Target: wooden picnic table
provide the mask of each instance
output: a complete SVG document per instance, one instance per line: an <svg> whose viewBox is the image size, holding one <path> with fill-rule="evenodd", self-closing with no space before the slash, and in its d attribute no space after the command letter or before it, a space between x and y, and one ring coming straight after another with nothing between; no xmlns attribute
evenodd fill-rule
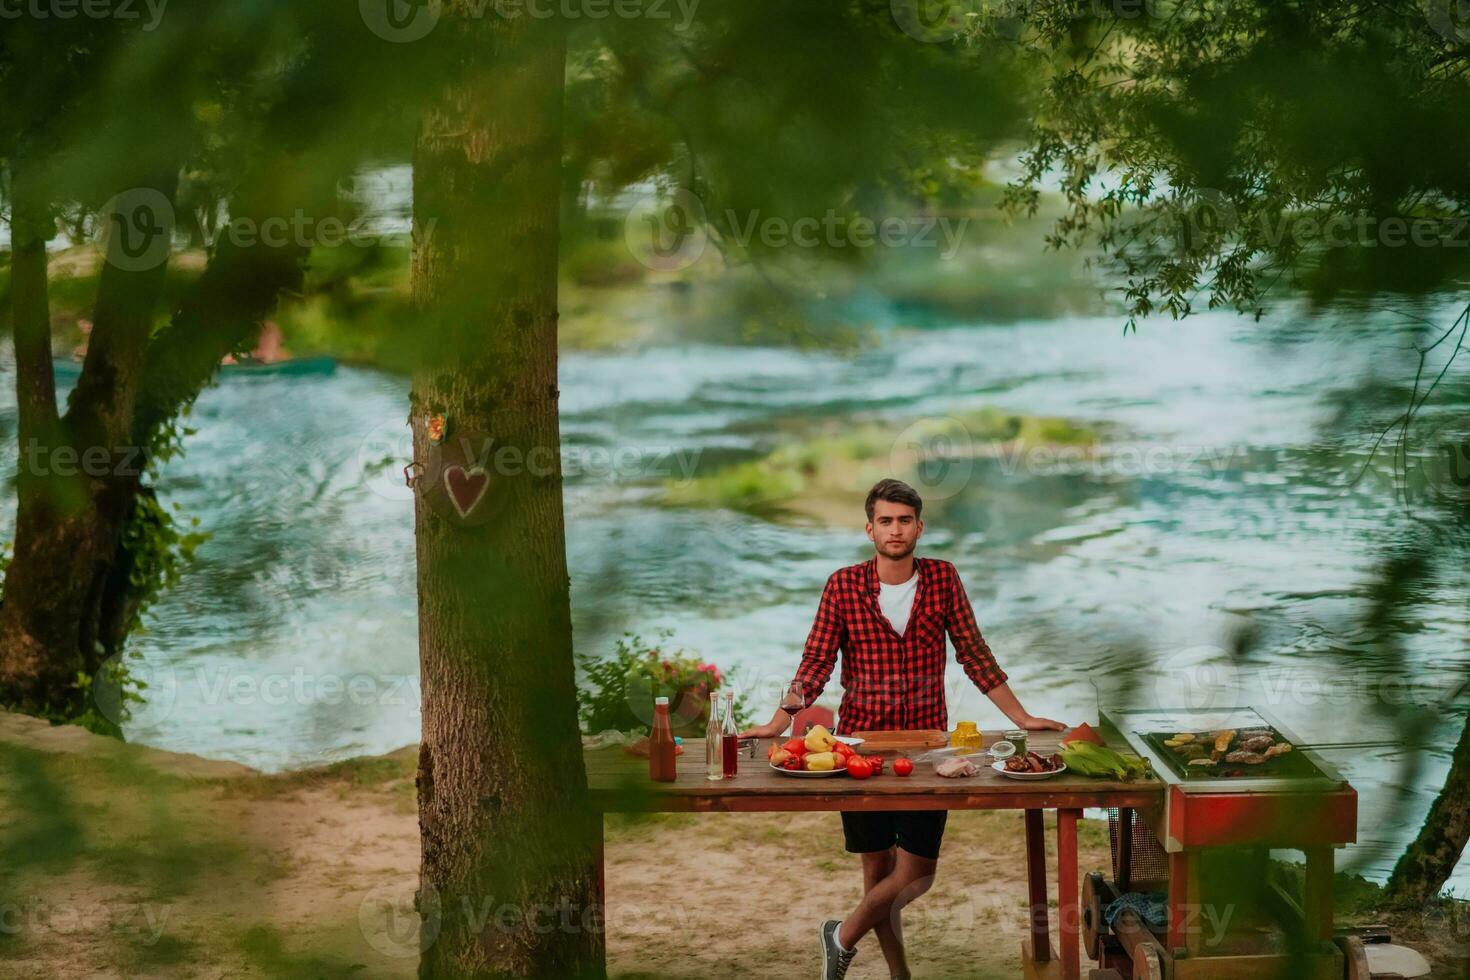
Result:
<svg viewBox="0 0 1470 980"><path fill-rule="evenodd" d="M879 753L887 762L881 775L862 781L841 775L825 778L801 778L773 772L766 760L768 741L758 743L754 758L742 751L738 777L714 782L706 777L704 739L685 739L683 754L677 757L677 779L670 784L650 781L647 760L627 754L620 746L586 751L587 779L594 804L603 812L773 812L911 809L918 810L1012 809L1025 811L1031 937L1022 943L1026 977L1080 980L1079 930L1080 926L1077 826L1084 808L1152 809L1162 805L1163 785L1153 778L1127 783L1064 773L1041 781L1013 780L982 766L980 773L963 779L938 777L931 764L919 764L909 777L892 774L891 760L901 754L916 756L927 750ZM1057 810L1059 951L1051 947L1042 811ZM1058 733L1031 733L1029 748L1046 755L1056 751ZM605 888L599 853L599 887Z"/></svg>

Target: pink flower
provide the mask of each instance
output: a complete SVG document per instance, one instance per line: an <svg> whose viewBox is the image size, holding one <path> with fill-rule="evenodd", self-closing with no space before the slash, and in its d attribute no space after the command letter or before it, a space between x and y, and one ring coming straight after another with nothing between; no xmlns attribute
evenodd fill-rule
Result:
<svg viewBox="0 0 1470 980"><path fill-rule="evenodd" d="M717 687L722 684L722 677L720 672L716 665L707 663L698 665L697 671L708 674L713 678L713 685Z"/></svg>

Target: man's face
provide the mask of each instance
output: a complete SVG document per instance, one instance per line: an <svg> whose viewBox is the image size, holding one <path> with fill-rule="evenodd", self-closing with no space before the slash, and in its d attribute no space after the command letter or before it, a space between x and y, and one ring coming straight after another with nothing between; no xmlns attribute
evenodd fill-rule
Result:
<svg viewBox="0 0 1470 980"><path fill-rule="evenodd" d="M878 499L874 505L873 517L866 525L866 531L879 554L891 559L900 560L912 553L923 529L923 523L916 516L911 506Z"/></svg>

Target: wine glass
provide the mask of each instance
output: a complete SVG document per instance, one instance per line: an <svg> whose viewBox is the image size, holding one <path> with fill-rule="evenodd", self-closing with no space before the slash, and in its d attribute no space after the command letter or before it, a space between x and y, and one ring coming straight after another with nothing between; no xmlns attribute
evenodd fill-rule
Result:
<svg viewBox="0 0 1470 980"><path fill-rule="evenodd" d="M781 699L779 706L781 710L787 713L789 718L793 719L805 706L804 688L801 682L794 679L788 686ZM799 737L803 734L793 730L791 734L795 737Z"/></svg>

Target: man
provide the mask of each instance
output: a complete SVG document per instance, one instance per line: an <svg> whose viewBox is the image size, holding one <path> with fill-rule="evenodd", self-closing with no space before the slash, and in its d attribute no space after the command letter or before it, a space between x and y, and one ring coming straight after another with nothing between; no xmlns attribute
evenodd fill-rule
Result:
<svg viewBox="0 0 1470 980"><path fill-rule="evenodd" d="M837 570L828 580L796 675L809 705L823 692L841 650L843 696L839 711L838 735L865 730L948 729L944 685L947 632L964 672L1018 728L1061 731L1063 723L1029 715L1011 690L977 626L974 612L952 563L913 556L914 548L923 531L921 499L912 486L887 478L871 488L866 501L866 532L877 552L871 560ZM824 980L842 980L863 935L874 930L894 980L909 980L900 924L900 909L928 889L934 877L948 811L842 811L846 849L861 856L865 897L845 919L825 921L819 929ZM747 730L746 736L772 738L783 734L790 719L778 708L770 722Z"/></svg>

